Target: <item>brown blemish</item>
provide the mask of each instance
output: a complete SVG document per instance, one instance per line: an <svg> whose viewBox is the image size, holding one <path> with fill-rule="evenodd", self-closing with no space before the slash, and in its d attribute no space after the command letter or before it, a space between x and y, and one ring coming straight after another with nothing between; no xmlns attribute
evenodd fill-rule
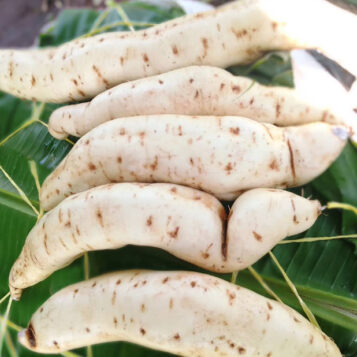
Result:
<svg viewBox="0 0 357 357"><path fill-rule="evenodd" d="M89 170L93 171L96 170L96 166L92 163L89 163L88 166Z"/></svg>
<svg viewBox="0 0 357 357"><path fill-rule="evenodd" d="M120 63L123 67L124 61L124 57L120 57Z"/></svg>
<svg viewBox="0 0 357 357"><path fill-rule="evenodd" d="M79 235L81 235L80 231L77 225L76 228L76 233Z"/></svg>
<svg viewBox="0 0 357 357"><path fill-rule="evenodd" d="M33 327L32 323L30 323L25 331L26 338L29 344L32 348L35 348L36 346L36 340L35 331Z"/></svg>
<svg viewBox="0 0 357 357"><path fill-rule="evenodd" d="M116 291L113 291L112 300L112 305L114 305L116 301L116 294L117 296Z"/></svg>
<svg viewBox="0 0 357 357"><path fill-rule="evenodd" d="M48 239L46 232L44 235L44 241L43 239L45 249L47 254L50 255L50 253L48 249L47 242L47 237Z"/></svg>
<svg viewBox="0 0 357 357"><path fill-rule="evenodd" d="M162 85L165 83L161 80L158 80L159 84Z"/></svg>
<svg viewBox="0 0 357 357"><path fill-rule="evenodd" d="M235 301L236 295L234 292L227 290L226 290L226 294L227 294L229 300L229 304L232 306L234 299Z"/></svg>
<svg viewBox="0 0 357 357"><path fill-rule="evenodd" d="M190 82L192 84L194 81L193 77L192 79L191 77L189 80L189 84Z"/></svg>
<svg viewBox="0 0 357 357"><path fill-rule="evenodd" d="M104 225L102 213L100 209L98 208L96 212L96 216L102 228L103 227L104 229Z"/></svg>
<svg viewBox="0 0 357 357"><path fill-rule="evenodd" d="M146 219L146 224L147 226L151 226L152 224L152 216L149 216L147 220Z"/></svg>
<svg viewBox="0 0 357 357"><path fill-rule="evenodd" d="M299 323L302 322L295 317L293 318L295 322Z"/></svg>
<svg viewBox="0 0 357 357"><path fill-rule="evenodd" d="M279 103L277 103L276 106L275 110L276 108L276 118L280 118L279 117L281 113L281 107Z"/></svg>
<svg viewBox="0 0 357 357"><path fill-rule="evenodd" d="M102 75L98 68L94 65L93 64L92 68L98 77L99 78L102 80L105 85L106 88L109 88L110 87L109 83Z"/></svg>
<svg viewBox="0 0 357 357"><path fill-rule="evenodd" d="M248 33L249 32L245 29L244 29L240 31L238 31L233 28L232 27L232 32L233 32L237 39L239 39L247 35Z"/></svg>
<svg viewBox="0 0 357 357"><path fill-rule="evenodd" d="M145 63L148 63L149 61L149 60L148 56L145 52L142 56Z"/></svg>
<svg viewBox="0 0 357 357"><path fill-rule="evenodd" d="M176 193L177 192L177 188L176 187L172 187L170 190L171 192Z"/></svg>
<svg viewBox="0 0 357 357"><path fill-rule="evenodd" d="M169 308L172 309L173 307L173 300L171 297L169 303Z"/></svg>
<svg viewBox="0 0 357 357"><path fill-rule="evenodd" d="M231 133L235 135L239 135L240 132L240 128L238 127L234 128L232 127L229 129Z"/></svg>
<svg viewBox="0 0 357 357"><path fill-rule="evenodd" d="M195 92L194 98L197 99L199 95L199 91L197 89Z"/></svg>
<svg viewBox="0 0 357 357"><path fill-rule="evenodd" d="M31 85L34 86L36 85L36 78L32 75L31 81Z"/></svg>
<svg viewBox="0 0 357 357"><path fill-rule="evenodd" d="M273 308L271 304L269 303L271 302L267 302L267 306L269 310L273 310Z"/></svg>
<svg viewBox="0 0 357 357"><path fill-rule="evenodd" d="M238 347L238 350L239 354L245 354L246 350L244 347Z"/></svg>
<svg viewBox="0 0 357 357"><path fill-rule="evenodd" d="M145 312L146 309L145 304L141 304L141 311L144 312Z"/></svg>
<svg viewBox="0 0 357 357"><path fill-rule="evenodd" d="M251 106L254 102L254 98L250 98L252 99L249 101L249 103Z"/></svg>
<svg viewBox="0 0 357 357"><path fill-rule="evenodd" d="M90 329L87 327L86 326L85 331L88 333L90 333Z"/></svg>
<svg viewBox="0 0 357 357"><path fill-rule="evenodd" d="M232 164L229 162L225 167L225 172L226 170L228 174L230 174L233 168Z"/></svg>
<svg viewBox="0 0 357 357"><path fill-rule="evenodd" d="M118 156L117 159L117 161L118 163L122 163L122 157Z"/></svg>
<svg viewBox="0 0 357 357"><path fill-rule="evenodd" d="M116 285L120 285L121 284L121 280L119 278L116 282Z"/></svg>
<svg viewBox="0 0 357 357"><path fill-rule="evenodd" d="M290 141L289 140L288 138L287 143L288 147L290 156L290 165L292 173L292 175L295 182L296 177L295 166L294 160L294 156Z"/></svg>
<svg viewBox="0 0 357 357"><path fill-rule="evenodd" d="M126 132L124 128L121 128L119 133L121 136L125 135Z"/></svg>
<svg viewBox="0 0 357 357"><path fill-rule="evenodd" d="M201 38L201 40L204 50L203 57L206 57L208 48L208 42L207 38Z"/></svg>
<svg viewBox="0 0 357 357"><path fill-rule="evenodd" d="M260 242L262 241L262 236L255 231L252 231L253 234L255 239Z"/></svg>
<svg viewBox="0 0 357 357"><path fill-rule="evenodd" d="M274 158L269 165L269 166L271 170L275 170L277 171L279 170L279 166L276 160Z"/></svg>
<svg viewBox="0 0 357 357"><path fill-rule="evenodd" d="M174 336L175 341L176 340L180 340L180 336L179 333L176 333Z"/></svg>
<svg viewBox="0 0 357 357"><path fill-rule="evenodd" d="M169 277L165 277L162 281L163 284L167 283L169 279Z"/></svg>
<svg viewBox="0 0 357 357"><path fill-rule="evenodd" d="M155 156L154 161L151 165L150 163L150 168L154 171L157 169L158 165L158 156Z"/></svg>
<svg viewBox="0 0 357 357"><path fill-rule="evenodd" d="M289 200L291 201L291 203L293 210L294 214L293 218L293 222L296 224L299 224L299 220L298 222L296 214L296 209L295 204L293 199Z"/></svg>
<svg viewBox="0 0 357 357"><path fill-rule="evenodd" d="M143 336L144 334L145 336L146 332L144 328L140 328L140 332Z"/></svg>
<svg viewBox="0 0 357 357"><path fill-rule="evenodd" d="M55 340L54 339L53 343L56 347L57 348L59 349L59 345L57 341Z"/></svg>
<svg viewBox="0 0 357 357"><path fill-rule="evenodd" d="M178 50L176 45L174 45L173 47L172 45L172 50L173 54L177 55L178 54Z"/></svg>
<svg viewBox="0 0 357 357"><path fill-rule="evenodd" d="M310 335L309 343L312 344L313 344L314 338L314 336L312 335Z"/></svg>
<svg viewBox="0 0 357 357"><path fill-rule="evenodd" d="M172 238L176 239L178 235L179 229L181 229L177 226L173 231L167 233L170 235L171 239Z"/></svg>
<svg viewBox="0 0 357 357"><path fill-rule="evenodd" d="M116 317L113 318L114 326L117 327L118 321Z"/></svg>
<svg viewBox="0 0 357 357"><path fill-rule="evenodd" d="M271 25L274 31L277 29L278 25L278 23L276 22L272 22Z"/></svg>
<svg viewBox="0 0 357 357"><path fill-rule="evenodd" d="M192 288L196 287L197 283L195 281L191 281L190 285L191 285Z"/></svg>
<svg viewBox="0 0 357 357"><path fill-rule="evenodd" d="M95 281L91 286L92 288L96 286L97 284Z"/></svg>
<svg viewBox="0 0 357 357"><path fill-rule="evenodd" d="M232 86L231 88L233 92L238 94L239 92L240 94L241 88L241 87L237 85L236 86Z"/></svg>

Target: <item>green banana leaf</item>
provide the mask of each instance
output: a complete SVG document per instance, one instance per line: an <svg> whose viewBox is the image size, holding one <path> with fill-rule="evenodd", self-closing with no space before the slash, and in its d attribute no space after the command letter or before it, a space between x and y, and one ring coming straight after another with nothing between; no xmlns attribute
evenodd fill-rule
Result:
<svg viewBox="0 0 357 357"><path fill-rule="evenodd" d="M12 265L20 252L27 234L36 221L39 204L35 179L31 173L29 161L35 162L40 182L54 169L72 147L71 142L54 140L48 133L46 123L50 114L57 106L36 104L20 100L4 93L0 94L0 298L8 292L8 275ZM344 354L351 357L357 355L357 240L335 240L309 243L295 243L276 246L273 252L326 333L334 339ZM94 276L110 271L135 268L163 270L174 270L181 269L197 271L203 271L160 250L151 248L129 246L120 250L89 253L90 276ZM357 150L352 145L348 145L337 161L322 175L313 182L293 191L320 199L323 204L329 201L337 201L357 205ZM102 12L84 9L64 10L47 30L39 36L39 46L54 46L91 32L95 33L94 25L105 30L128 30L115 8ZM84 260L80 258L69 266L57 272L41 283L26 290L20 302L13 302L9 319L21 327L25 327L32 314L48 297L61 288L84 279ZM272 53L250 66L229 68L233 73L248 76L258 81L269 84L294 86L289 57L286 53ZM357 233L357 216L350 212L335 211L325 212L312 228L302 236L315 237ZM255 269L284 302L301 312L300 305L270 257L266 256L254 265ZM143 23L158 23L184 14L179 8L162 8L141 2L130 2L122 5L130 20ZM119 342L93 346L93 356L148 357L169 355L127 343ZM248 270L238 273L237 283L265 295L265 291ZM35 355L17 343L15 330L9 330L18 357L26 357ZM14 351L5 344L2 352L3 356L13 356ZM24 192L32 207L22 199L13 182ZM88 351L84 348L73 352L81 356L87 356ZM231 280L231 275L220 275L222 279ZM0 306L0 312L4 314L6 303ZM139 25L135 29L147 27Z"/></svg>

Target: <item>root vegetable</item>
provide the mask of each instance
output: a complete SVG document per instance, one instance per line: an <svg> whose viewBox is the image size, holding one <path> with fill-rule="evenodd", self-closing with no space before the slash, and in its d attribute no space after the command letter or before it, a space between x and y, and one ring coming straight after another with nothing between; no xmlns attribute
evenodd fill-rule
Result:
<svg viewBox="0 0 357 357"><path fill-rule="evenodd" d="M198 188L213 194L218 198L231 200L237 197L241 190L260 187L289 187L304 184L321 174L338 156L346 143L347 133L344 128L323 123L313 123L295 127L278 128L274 126L239 117L197 117L173 115L159 115L122 118L105 123L94 129L79 140L64 160L45 181L40 193L41 206L48 211L69 195L111 182L169 182Z"/></svg>
<svg viewBox="0 0 357 357"><path fill-rule="evenodd" d="M163 249L180 258L203 268L217 272L231 272L243 269L254 263L265 254L278 242L287 236L299 233L309 228L316 220L320 212L320 205L318 201L312 201L285 191L268 189L255 189L242 194L233 205L228 223L228 232L226 236L226 214L222 205L213 196L191 188L168 184L145 184L124 183L105 185L76 195L65 200L41 219L32 230L27 238L22 252L11 270L9 281L12 298L16 300L20 298L22 290L44 279L55 271L69 264L84 252L88 251L119 248L128 244L150 246Z"/></svg>
<svg viewBox="0 0 357 357"><path fill-rule="evenodd" d="M56 110L51 116L49 123L49 130L54 137L62 139L68 135L82 136L95 127L105 122L116 118L140 115L161 114L207 115L237 115L280 126L297 125L317 121L326 121L337 124L341 121L328 104L324 106L318 105L301 97L295 90L282 87L269 87L258 84L247 78L233 76L228 72L219 68L204 66L192 66L160 75L121 84L99 95L89 103L84 103L62 107Z"/></svg>
<svg viewBox="0 0 357 357"><path fill-rule="evenodd" d="M297 0L293 1L279 0L241 0L215 10L183 17L134 33L107 33L90 38L78 39L63 45L56 49L22 50L9 49L0 51L0 89L23 98L49 102L64 102L90 98L113 86L126 81L162 73L196 64L211 65L223 68L235 64L246 64L258 58L268 50L288 50L296 48L316 48L341 64L353 74L357 74L357 60L353 45L357 31L356 16L323 0ZM320 14L318 27L316 25L316 14Z"/></svg>
<svg viewBox="0 0 357 357"><path fill-rule="evenodd" d="M113 341L127 341L182 356L193 357L203 356L212 357L225 356L229 357L240 356L253 357L257 356L292 357L342 357L335 343L291 308L272 300L263 297L251 291L212 276L191 272L124 271L112 273L67 287L58 292L42 305L32 317L27 329L19 333L19 342L33 351L45 353L58 353L83 346Z"/></svg>

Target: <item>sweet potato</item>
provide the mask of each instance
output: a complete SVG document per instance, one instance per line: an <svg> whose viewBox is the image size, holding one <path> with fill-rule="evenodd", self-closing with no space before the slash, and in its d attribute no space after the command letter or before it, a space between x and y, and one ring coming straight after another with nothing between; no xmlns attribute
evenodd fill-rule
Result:
<svg viewBox="0 0 357 357"><path fill-rule="evenodd" d="M237 286L212 276L191 272L124 271L112 273L66 287L54 295L38 309L32 317L27 328L19 333L19 342L33 351L45 353L58 353L83 346L113 341L128 341L152 348L188 357L196 357L200 356L215 357L225 356L230 357L240 356L253 357L259 356L290 357L342 357L335 343L294 310L278 302L268 299L242 287Z"/></svg>
<svg viewBox="0 0 357 357"><path fill-rule="evenodd" d="M92 130L79 140L64 160L45 181L40 192L41 206L48 211L69 195L111 182L167 182L186 185L214 194L218 198L230 200L236 198L241 190L260 187L286 187L297 186L308 182L323 172L336 159L346 143L347 133L344 128L323 123L317 123L281 128L240 117L199 117L172 115L152 115L117 119L103 124Z"/></svg>
<svg viewBox="0 0 357 357"><path fill-rule="evenodd" d="M82 136L100 124L116 118L140 115L160 114L213 115L221 116L236 115L280 126L297 125L317 121L327 121L331 123L341 123L341 120L328 103L322 105L303 97L293 89L281 87L270 87L258 84L247 78L233 76L229 72L215 67L201 66L192 66L159 75L121 84L100 94L90 102L61 107L52 113L49 123L49 131L55 138L64 139L67 135Z"/></svg>
<svg viewBox="0 0 357 357"><path fill-rule="evenodd" d="M195 64L211 65L224 68L231 65L249 63L271 50L288 50L296 48L316 48L339 62L353 73L357 74L357 57L353 45L357 31L356 16L331 4L325 0L296 0L292 1L280 0L241 0L215 10L183 17L137 32L106 33L90 38L78 39L63 45L58 48L23 50L9 49L0 51L0 89L23 98L48 102L62 102L80 100L93 97L106 89L123 82L161 73ZM316 26L316 14L320 15Z"/></svg>
<svg viewBox="0 0 357 357"><path fill-rule="evenodd" d="M152 246L163 249L180 258L203 268L217 272L230 272L240 270L254 263L265 254L279 241L287 236L299 233L309 228L316 220L320 211L319 201L312 201L282 190L261 189L251 190L241 195L233 205L230 215L227 234L226 213L219 201L210 195L191 188L169 184L144 184L122 183L102 186L83 192L65 200L41 219L28 235L22 252L12 268L9 281L12 298L18 301L22 290L39 282L57 270L67 265L86 251L120 248L128 244Z"/></svg>

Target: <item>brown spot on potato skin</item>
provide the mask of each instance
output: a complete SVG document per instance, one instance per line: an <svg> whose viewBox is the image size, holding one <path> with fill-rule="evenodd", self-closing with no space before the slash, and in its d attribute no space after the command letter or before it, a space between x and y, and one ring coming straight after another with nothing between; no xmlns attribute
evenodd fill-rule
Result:
<svg viewBox="0 0 357 357"><path fill-rule="evenodd" d="M32 87L36 85L36 78L32 75L31 79L31 83Z"/></svg>
<svg viewBox="0 0 357 357"><path fill-rule="evenodd" d="M177 188L175 187L173 187L169 190L173 193L176 193L177 192Z"/></svg>
<svg viewBox="0 0 357 357"><path fill-rule="evenodd" d="M273 306L269 303L271 302L267 302L267 306L269 310L273 310Z"/></svg>
<svg viewBox="0 0 357 357"><path fill-rule="evenodd" d="M112 301L112 305L114 305L116 301L116 294L117 296L116 291L113 292L111 303Z"/></svg>
<svg viewBox="0 0 357 357"><path fill-rule="evenodd" d="M172 51L174 55L178 55L178 50L176 45L173 45L172 47Z"/></svg>
<svg viewBox="0 0 357 357"><path fill-rule="evenodd" d="M228 290L226 290L226 293L228 297L230 306L232 306L234 299L235 301L236 295L234 292Z"/></svg>
<svg viewBox="0 0 357 357"><path fill-rule="evenodd" d="M158 81L160 85L163 85L165 83L161 80Z"/></svg>
<svg viewBox="0 0 357 357"><path fill-rule="evenodd" d="M145 63L148 63L149 61L149 60L148 56L145 52L142 56Z"/></svg>
<svg viewBox="0 0 357 357"><path fill-rule="evenodd" d="M96 170L96 166L92 163L89 163L88 166L89 170L93 171Z"/></svg>
<svg viewBox="0 0 357 357"><path fill-rule="evenodd" d="M62 219L63 215L62 216L62 211L63 210L59 209L58 214L58 219L60 223L62 223Z"/></svg>
<svg viewBox="0 0 357 357"><path fill-rule="evenodd" d="M92 68L94 72L95 72L99 79L101 79L107 89L110 87L109 83L102 75L98 68L94 65L93 64Z"/></svg>
<svg viewBox="0 0 357 357"><path fill-rule="evenodd" d="M149 216L147 220L146 219L146 224L147 226L151 226L152 224L152 216Z"/></svg>
<svg viewBox="0 0 357 357"><path fill-rule="evenodd" d="M125 135L126 132L124 128L121 128L119 133L121 136Z"/></svg>
<svg viewBox="0 0 357 357"><path fill-rule="evenodd" d="M252 231L254 237L257 241L261 242L262 240L262 236L255 231Z"/></svg>
<svg viewBox="0 0 357 357"><path fill-rule="evenodd" d="M97 284L95 281L91 286L92 288L96 286Z"/></svg>
<svg viewBox="0 0 357 357"><path fill-rule="evenodd" d="M269 165L270 169L272 170L279 171L279 166L276 160L274 158Z"/></svg>
<svg viewBox="0 0 357 357"><path fill-rule="evenodd" d="M102 213L100 209L98 208L96 212L96 216L102 228L103 227L104 229L104 225Z"/></svg>
<svg viewBox="0 0 357 357"><path fill-rule="evenodd" d="M248 34L248 31L245 29L244 29L240 31L238 31L233 28L232 27L232 31L238 40L239 39L240 39Z"/></svg>
<svg viewBox="0 0 357 357"><path fill-rule="evenodd" d="M246 349L242 347L238 347L238 350L239 354L245 354L246 350Z"/></svg>
<svg viewBox="0 0 357 357"><path fill-rule="evenodd" d="M47 238L48 238L46 233L45 232L43 241L45 249L47 254L50 255L50 253L48 249L47 242Z"/></svg>
<svg viewBox="0 0 357 357"><path fill-rule="evenodd" d="M296 177L295 166L294 160L294 156L290 141L289 140L288 138L287 143L290 156L290 165L292 173L292 175L295 182Z"/></svg>
<svg viewBox="0 0 357 357"><path fill-rule="evenodd" d="M293 199L291 199L291 203L293 210L294 214L293 217L293 221L295 224L299 224L299 220L298 222L296 214L296 209L295 204Z"/></svg>
<svg viewBox="0 0 357 357"><path fill-rule="evenodd" d="M175 341L176 340L180 340L180 336L177 332L174 336Z"/></svg>
<svg viewBox="0 0 357 357"><path fill-rule="evenodd" d="M239 135L240 132L240 128L239 127L233 128L232 127L229 129L232 134L235 135Z"/></svg>
<svg viewBox="0 0 357 357"><path fill-rule="evenodd" d="M121 284L121 280L119 278L116 282L116 285L120 285Z"/></svg>
<svg viewBox="0 0 357 357"><path fill-rule="evenodd" d="M144 334L145 336L146 332L144 328L140 328L140 332L143 336Z"/></svg>
<svg viewBox="0 0 357 357"><path fill-rule="evenodd" d="M278 102L276 105L276 118L280 118L279 117L281 113L281 106Z"/></svg>
<svg viewBox="0 0 357 357"><path fill-rule="evenodd" d="M118 321L116 317L114 317L113 320L114 326L117 327Z"/></svg>
<svg viewBox="0 0 357 357"><path fill-rule="evenodd" d="M313 344L314 338L313 334L312 336L311 334L309 341L310 344Z"/></svg>
<svg viewBox="0 0 357 357"><path fill-rule="evenodd" d="M173 307L173 300L174 299L170 298L169 307L171 310Z"/></svg>
<svg viewBox="0 0 357 357"><path fill-rule="evenodd" d="M228 174L230 174L233 168L232 164L230 163L228 163L225 167L225 172L226 170Z"/></svg>
<svg viewBox="0 0 357 357"><path fill-rule="evenodd" d="M233 92L237 94L240 93L241 89L241 87L237 85L235 86L233 86L231 87Z"/></svg>
<svg viewBox="0 0 357 357"><path fill-rule="evenodd" d="M203 46L204 52L203 57L206 57L208 48L209 46L208 47L208 42L207 38L201 38L201 41Z"/></svg>
<svg viewBox="0 0 357 357"><path fill-rule="evenodd" d="M145 312L146 309L145 304L141 304L141 312Z"/></svg>
<svg viewBox="0 0 357 357"><path fill-rule="evenodd" d="M90 330L87 326L86 329L85 329L87 333L90 333Z"/></svg>
<svg viewBox="0 0 357 357"><path fill-rule="evenodd" d="M193 77L192 79L191 77L189 80L189 84L190 82L192 84L194 81Z"/></svg>
<svg viewBox="0 0 357 357"><path fill-rule="evenodd" d="M274 22L272 22L271 25L274 31L277 29L278 25L278 23Z"/></svg>
<svg viewBox="0 0 357 357"><path fill-rule="evenodd" d="M158 165L158 156L155 156L154 161L151 165L150 163L150 168L154 171L157 169Z"/></svg>
<svg viewBox="0 0 357 357"><path fill-rule="evenodd" d="M122 163L122 159L119 155L117 158L117 162L120 163Z"/></svg>
<svg viewBox="0 0 357 357"><path fill-rule="evenodd" d="M194 281L193 280L190 284L192 288L196 287L197 283Z"/></svg>
<svg viewBox="0 0 357 357"><path fill-rule="evenodd" d="M178 235L179 229L181 229L177 226L173 231L169 232L168 233L170 237L176 239Z"/></svg>
<svg viewBox="0 0 357 357"><path fill-rule="evenodd" d="M120 64L123 65L124 63L124 57L120 57Z"/></svg>
<svg viewBox="0 0 357 357"><path fill-rule="evenodd" d="M35 348L37 344L36 342L36 338L35 331L31 322L30 323L25 331L25 335L27 340L29 344L32 348Z"/></svg>

